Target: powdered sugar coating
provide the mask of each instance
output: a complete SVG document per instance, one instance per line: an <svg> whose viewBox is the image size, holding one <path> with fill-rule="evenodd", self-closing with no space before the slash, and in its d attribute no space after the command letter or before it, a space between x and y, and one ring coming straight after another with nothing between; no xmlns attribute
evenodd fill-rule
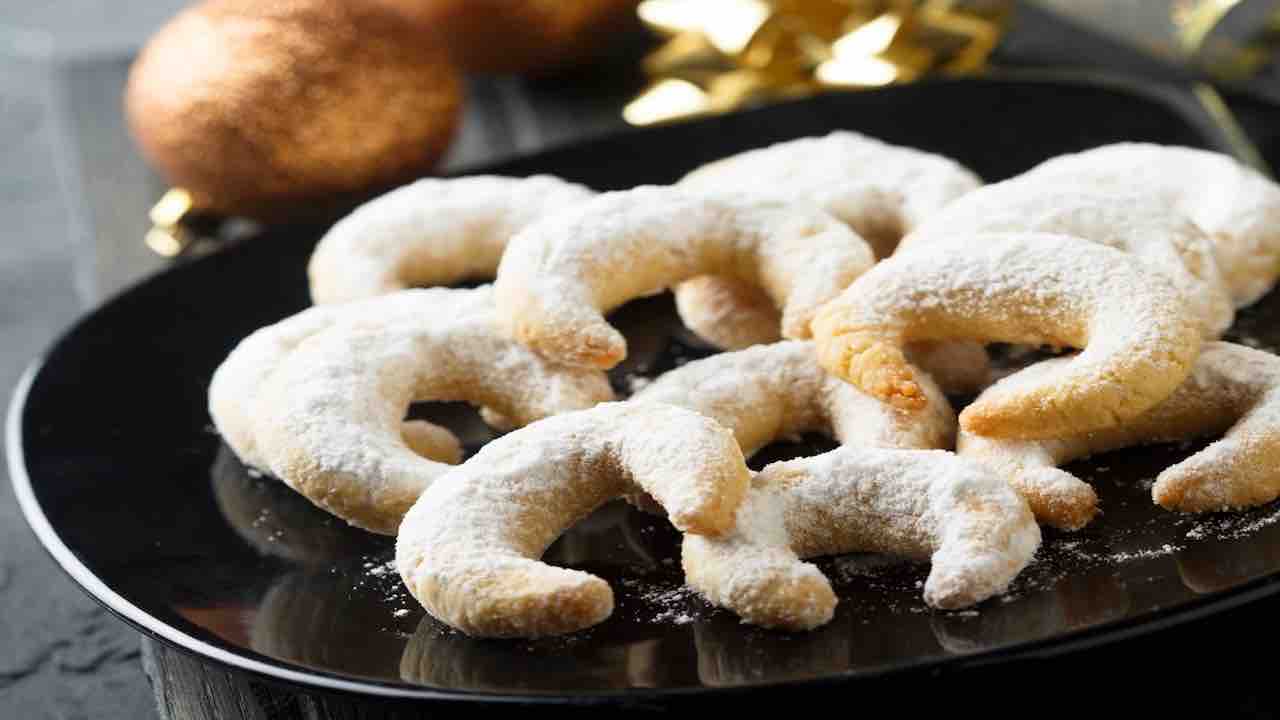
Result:
<svg viewBox="0 0 1280 720"><path fill-rule="evenodd" d="M711 275L704 275L680 283L673 292L677 311L685 325L701 339L722 350L738 350L757 345L772 343L781 340L781 313L768 295L754 285L729 278Z"/></svg>
<svg viewBox="0 0 1280 720"><path fill-rule="evenodd" d="M252 422L252 405L260 395L262 385L284 359L305 339L331 326L342 313L334 308L312 308L257 330L241 340L215 371L208 390L209 413L223 439L246 465L266 470L266 464L258 450Z"/></svg>
<svg viewBox="0 0 1280 720"><path fill-rule="evenodd" d="M820 311L813 324L819 360L825 368L889 403L915 410L927 404L902 348L911 341L960 339L1080 347L1085 350L1034 384L1003 384L990 389L960 414L961 427L971 432L1002 437L1041 438L1111 427L1140 414L1168 396L1189 373L1204 335L1202 325L1169 280L1129 254L1066 236L1026 233L962 235L931 245L929 252L908 252L881 262Z"/></svg>
<svg viewBox="0 0 1280 720"><path fill-rule="evenodd" d="M631 398L633 402L657 401L694 410L732 431L747 457L773 441L815 431L828 433L841 443L868 447L929 448L951 447L956 430L955 415L943 393L927 379L923 386L931 401L926 412L919 414L906 412L880 402L826 372L817 364L811 342L786 341L705 358L668 371Z"/></svg>
<svg viewBox="0 0 1280 720"><path fill-rule="evenodd" d="M782 310L782 335L795 338L807 338L813 313L874 263L868 245L839 221L817 208L740 196L705 197L676 188L642 187L603 195L588 203L546 218L515 236L504 255L494 287L498 310L505 331L547 357L574 365L607 368L615 365L626 355L626 340L604 320L603 313L627 301L653 293L700 274L724 274L760 286Z"/></svg>
<svg viewBox="0 0 1280 720"><path fill-rule="evenodd" d="M470 635L497 637L534 637L572 632L602 622L613 610L612 592L606 582L585 572L548 566L537 559L564 530L609 500L641 489L656 499L676 527L690 533L721 533L729 528L747 488L749 473L733 435L713 421L691 411L660 403L606 403L592 409L551 417L492 441L468 461L437 480L421 496L401 523L396 546L396 566L410 591L434 617Z"/></svg>
<svg viewBox="0 0 1280 720"><path fill-rule="evenodd" d="M346 318L354 317L363 311L357 304L349 308L321 307L309 309L254 332L241 341L215 371L208 394L210 416L223 439L244 464L263 470L269 470L266 460L260 455L254 421L253 405L260 396L263 385L284 359L302 342ZM401 423L401 435L411 450L425 458L447 464L460 463L462 452L458 439L446 428L421 420L412 420Z"/></svg>
<svg viewBox="0 0 1280 720"><path fill-rule="evenodd" d="M1088 505L1079 501L1094 494L1086 483L1055 467L1079 458L1128 446L1183 440L1225 434L1222 439L1159 474L1152 489L1153 500L1168 509L1197 512L1237 509L1266 503L1280 496L1280 371L1280 358L1265 352L1225 342L1207 343L1190 374L1173 394L1148 411L1117 426L1085 434L1037 441L1002 440L961 433L957 452L991 465L1010 478L1042 521L1071 530L1086 524L1096 511L1096 498ZM1034 384L1070 360L1054 359L1035 364L999 382L992 390L1006 384Z"/></svg>
<svg viewBox="0 0 1280 720"><path fill-rule="evenodd" d="M947 204L982 185L978 177L955 161L939 155L890 144L852 131L837 131L824 136L802 138L740 153L702 166L685 176L678 185L705 192L746 192L794 202L816 204L844 222L869 243L878 259L890 255L901 237ZM775 306L750 286L725 277L706 276L680 284L675 291L677 306L686 325L707 342L723 349L737 349L778 340L779 317Z"/></svg>
<svg viewBox="0 0 1280 720"><path fill-rule="evenodd" d="M976 394L990 385L994 376L985 345L980 342L964 340L947 341L922 341L909 344L905 347L907 361L919 368L946 393L961 395Z"/></svg>
<svg viewBox="0 0 1280 720"><path fill-rule="evenodd" d="M1237 307L1247 306L1258 300L1274 285L1280 269L1280 185L1225 154L1197 149L1144 143L1119 143L1053 158L1032 169L1023 177L1068 186L1149 194L1190 219L1211 236L1216 246L1219 264Z"/></svg>
<svg viewBox="0 0 1280 720"><path fill-rule="evenodd" d="M426 178L391 191L365 203L335 224L318 243L307 268L315 304L342 302L383 294L415 286L449 285L468 279L492 279L509 239L525 227L549 213L588 201L596 193L588 188L547 175L518 178L484 175L450 179Z"/></svg>
<svg viewBox="0 0 1280 720"><path fill-rule="evenodd" d="M1216 338L1229 327L1234 317L1234 305L1218 264L1212 239L1190 220L1149 193L1107 189L1065 187L1060 183L1036 181L1034 174L987 186L958 199L904 238L898 252L925 249L931 243L958 235L992 232L1038 232L1072 236L1130 253L1169 277L1203 321L1210 338Z"/></svg>
<svg viewBox="0 0 1280 720"><path fill-rule="evenodd" d="M738 350L779 341L781 337L779 330L780 314L767 295L757 288L739 281L719 276L702 276L679 284L674 293L677 310L684 321L701 339L723 350ZM991 374L985 349L982 344L964 341L948 342L920 342L907 347L909 361L919 367L946 392L958 394L977 393L989 385Z"/></svg>
<svg viewBox="0 0 1280 720"><path fill-rule="evenodd" d="M393 533L402 516L424 488L451 466L424 459L413 452L401 432L401 422L411 402L426 400L463 400L490 407L518 425L612 399L612 391L602 372L554 366L496 331L490 286L470 290L433 289L405 291L344 305L344 320L301 341L264 382L249 408L259 454L271 472L321 507L355 525L380 533Z"/></svg>
<svg viewBox="0 0 1280 720"><path fill-rule="evenodd" d="M819 456L771 464L754 477L731 533L718 537L685 536L682 558L688 583L717 605L731 609L749 623L793 630L811 629L830 621L837 600L823 574L800 558L860 551L889 553L933 562L924 590L925 602L948 610L971 605L998 593L1031 561L1040 542L1040 532L1030 511L1005 480L986 467L944 451L857 448L846 446Z"/></svg>
<svg viewBox="0 0 1280 720"><path fill-rule="evenodd" d="M983 184L977 175L950 158L904 146L893 145L857 132L842 130L819 136L800 138L736 154L705 165L687 174L678 185L701 192L740 192L777 198L785 201L817 205L838 218L873 245L877 258L891 254L899 239L948 203Z"/></svg>

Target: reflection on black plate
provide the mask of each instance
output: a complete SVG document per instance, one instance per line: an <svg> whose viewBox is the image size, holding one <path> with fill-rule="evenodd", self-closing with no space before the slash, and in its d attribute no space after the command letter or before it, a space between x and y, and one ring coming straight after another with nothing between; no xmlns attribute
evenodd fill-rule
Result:
<svg viewBox="0 0 1280 720"><path fill-rule="evenodd" d="M306 306L305 261L323 227L289 227L157 277L113 301L78 325L50 353L11 414L10 451L18 492L38 533L73 576L124 617L155 634L216 659L299 682L379 693L415 694L435 690L553 697L617 691L654 701L653 691L769 684L900 670L934 663L1017 657L1009 648L1036 641L1103 640L1152 622L1270 587L1252 581L1280 572L1280 508L1270 506L1237 516L1183 517L1160 511L1148 499L1151 477L1193 448L1162 447L1108 455L1070 468L1097 484L1105 515L1080 534L1047 533L1044 551L1007 594L968 612L934 613L919 599L926 568L869 555L820 560L842 599L835 620L810 634L784 635L745 626L682 588L677 535L665 522L614 502L556 542L547 559L586 568L611 581L617 595L616 615L600 626L575 636L530 642L479 641L460 636L431 619L407 595L390 563L393 543L338 523L269 477L252 476L210 430L204 396L212 371L240 337ZM605 189L669 181L705 160L773 141L846 127L953 156L995 181L1054 154L1124 139L1223 147L1205 119L1173 101L1090 86L988 80L939 83L821 99L588 143L490 169L509 173L552 172ZM627 334L632 355L612 378L624 395L638 382L707 353L675 320L668 296L630 303L612 318ZM470 409L448 404L415 406L414 414L449 424L473 450L492 436ZM1236 330L1265 345L1280 342L1280 296L1243 313ZM818 437L768 449L752 465L830 447Z"/></svg>

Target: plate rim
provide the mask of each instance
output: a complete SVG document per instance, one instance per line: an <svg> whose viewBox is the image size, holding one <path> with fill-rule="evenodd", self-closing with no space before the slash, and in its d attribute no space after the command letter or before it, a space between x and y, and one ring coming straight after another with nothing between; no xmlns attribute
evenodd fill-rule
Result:
<svg viewBox="0 0 1280 720"><path fill-rule="evenodd" d="M1136 637L1153 634L1280 593L1280 572L1264 575L1228 589L1215 591L1177 605L1156 609L1143 617L1123 618L1052 637L1022 642L964 655L941 656L895 665L888 665L818 677L725 687L633 688L581 691L569 694L523 690L518 693L415 687L370 679L356 679L317 669L304 669L279 660L261 660L213 645L161 620L117 593L75 556L51 524L35 495L34 486L26 469L22 427L29 394L44 364L43 356L30 363L15 385L5 418L6 462L17 502L27 524L55 563L91 598L143 634L225 668L248 673L303 689L347 693L384 698L450 702L543 705L604 705L628 702L676 700L682 697L787 691L863 683L887 676L902 676L925 672L956 672L1029 660L1051 658Z"/></svg>
<svg viewBox="0 0 1280 720"><path fill-rule="evenodd" d="M307 690L351 693L382 698L450 702L549 705L597 705L623 702L670 701L680 697L785 691L869 682L881 677L924 672L959 672L968 669L1063 655L1161 631L1280 593L1280 572L1273 573L1169 607L1156 609L1139 618L1125 618L1051 637L1017 643L964 655L950 655L823 676L727 687L629 688L561 693L526 690L510 693L411 686L372 679L358 679L273 659L260 659L219 647L171 625L124 598L86 566L65 543L44 512L27 469L22 428L29 396L48 358L80 329L107 308L159 278L182 272L224 253L217 252L144 275L83 313L60 333L27 367L14 385L6 413L4 433L6 464L19 509L41 546L80 589L109 611L146 636L221 666ZM1128 76L1107 72L1034 69L993 72L973 79L994 83L1092 86L1147 99L1169 106L1220 150L1237 157L1226 133L1191 94L1172 83L1143 84ZM646 127L591 136L449 174L472 174L515 162L532 162L575 145L645 131ZM914 84L920 86L965 83L968 78L937 78ZM805 103L811 97L763 107Z"/></svg>

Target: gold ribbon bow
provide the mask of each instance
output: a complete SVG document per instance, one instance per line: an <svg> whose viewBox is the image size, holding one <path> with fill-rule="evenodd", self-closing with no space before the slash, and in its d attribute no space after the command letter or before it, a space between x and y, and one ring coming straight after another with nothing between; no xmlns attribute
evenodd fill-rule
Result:
<svg viewBox="0 0 1280 720"><path fill-rule="evenodd" d="M811 94L825 88L862 88L909 82L928 73L963 74L983 69L1007 23L1013 3L1009 0L644 0L637 10L642 21L666 40L644 59L644 70L654 81L624 109L624 118L634 126L728 111L742 106Z"/></svg>

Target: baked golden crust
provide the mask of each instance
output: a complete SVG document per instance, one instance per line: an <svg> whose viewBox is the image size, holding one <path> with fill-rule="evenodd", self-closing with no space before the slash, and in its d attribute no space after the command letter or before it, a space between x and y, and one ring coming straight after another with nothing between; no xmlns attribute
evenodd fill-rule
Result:
<svg viewBox="0 0 1280 720"><path fill-rule="evenodd" d="M631 398L632 402L658 401L696 411L732 431L748 458L768 443L816 431L831 435L842 444L872 447L931 449L952 447L956 429L955 413L939 388L925 378L921 385L930 402L925 413L907 413L881 402L824 371L816 362L811 341L785 341L697 360L665 373Z"/></svg>
<svg viewBox="0 0 1280 720"><path fill-rule="evenodd" d="M480 176L446 179L424 178L368 201L335 224L318 243L307 266L311 292L315 304L343 302L419 286L451 285L466 280L492 280L509 239L528 225L549 214L587 201L596 193L585 187L544 174L525 178Z"/></svg>
<svg viewBox="0 0 1280 720"><path fill-rule="evenodd" d="M881 552L932 561L932 568L924 587L924 600L936 608L953 609L974 604L1002 591L1032 559L1042 537L1028 506L1003 479L982 465L944 451L858 448L846 446L822 455L772 464L754 477L731 533L713 537L685 535L682 556L687 582L715 604L732 610L748 623L791 630L807 630L827 623L833 614L837 599L822 572L801 558L858 551Z"/></svg>
<svg viewBox="0 0 1280 720"><path fill-rule="evenodd" d="M883 142L855 132L839 131L820 137L806 137L751 150L708 163L684 176L678 186L702 192L745 192L796 203L815 204L841 220L871 245L877 259L890 255L902 237L949 203L982 185L977 176L949 158ZM777 307L752 287L723 276L705 276L680 284L675 290L676 304L686 325L703 339L722 349L736 349L780 339Z"/></svg>
<svg viewBox="0 0 1280 720"><path fill-rule="evenodd" d="M860 133L843 130L820 136L799 138L740 153L705 164L680 179L679 186L701 192L741 192L819 206L842 221L871 244L878 259L891 254L901 238L949 203L981 186L981 178L952 159L913 148L893 145Z"/></svg>
<svg viewBox="0 0 1280 720"><path fill-rule="evenodd" d="M1280 401L1280 357L1223 341L1206 345L1189 376L1170 396L1148 411L1111 428L1039 441L1021 441L982 437L962 431L958 444L958 453L989 464L1008 476L1041 521L1065 529L1078 529L1096 514L1096 499L1089 485L1056 467L1079 458L1129 446L1225 435L1217 442L1160 473L1152 489L1153 501L1167 509L1188 512L1206 512L1236 509L1267 503L1280 495ZM993 386L993 392L1003 383L1020 384L1051 375L1069 359L1055 359L1033 365Z"/></svg>
<svg viewBox="0 0 1280 720"><path fill-rule="evenodd" d="M928 252L909 252L881 262L817 314L813 327L819 361L826 369L885 401L905 409L918 410L927 404L914 369L907 361L902 348L911 341L964 339L1085 348L1051 376L1034 383L1005 383L987 390L960 414L961 427L973 433L1001 437L1042 438L1112 427L1145 411L1167 397L1189 373L1204 336L1201 323L1169 280L1126 253L1066 236L1012 233L963 236L931 246Z"/></svg>
<svg viewBox="0 0 1280 720"><path fill-rule="evenodd" d="M772 343L781 340L781 313L768 295L754 285L722 276L705 275L681 282L673 291L676 308L682 320L698 337L717 348L724 350L740 350L756 345Z"/></svg>
<svg viewBox="0 0 1280 720"><path fill-rule="evenodd" d="M347 308L312 308L253 332L239 343L215 371L208 393L209 413L225 443L244 464L262 470L269 470L267 462L259 450L254 407L268 379L298 346L309 338L357 315L362 310L358 304ZM460 463L462 452L460 441L447 429L419 419L401 423L401 436L409 449L427 459L446 464Z"/></svg>
<svg viewBox="0 0 1280 720"><path fill-rule="evenodd" d="M536 559L566 528L609 500L640 489L656 499L676 527L691 533L719 534L729 529L748 485L749 473L734 437L713 421L692 411L656 403L605 403L592 409L550 417L493 441L464 464L437 480L423 493L401 523L396 546L396 565L411 593L436 618L468 634L489 637L535 637L573 632L603 621L613 610L613 594L606 582L585 572L548 566Z"/></svg>
<svg viewBox="0 0 1280 720"><path fill-rule="evenodd" d="M781 340L781 315L770 298L761 290L746 283L721 276L708 275L687 280L676 287L674 297L681 319L703 340L723 350L740 350ZM976 394L989 385L992 375L984 345L967 341L937 342L924 341L906 346L906 356L909 362L923 370L944 392L959 395Z"/></svg>
<svg viewBox="0 0 1280 720"><path fill-rule="evenodd" d="M577 208L548 217L526 229L511 241L499 269L494 291L504 331L547 357L572 365L606 368L614 366L626 356L626 340L604 320L603 313L627 301L653 293L698 275L723 274L760 286L782 310L782 335L794 338L807 338L813 313L874 262L868 245L837 220L819 209L745 197L695 195L677 188L644 187L604 194Z"/></svg>
<svg viewBox="0 0 1280 720"><path fill-rule="evenodd" d="M1118 143L1053 158L1025 173L1022 177L1059 186L1147 194L1188 218L1213 239L1223 277L1237 307L1244 307L1258 300L1273 287L1280 272L1280 185L1228 155L1192 148L1142 143Z"/></svg>
<svg viewBox="0 0 1280 720"><path fill-rule="evenodd" d="M532 637L574 632L607 619L615 603L609 585L588 573L545 565L538 557L565 529L611 498L647 496L685 533L683 559L688 585L750 623L795 631L829 622L838 601L827 579L803 558L861 550L932 561L923 599L934 608L963 608L1002 592L1035 555L1043 523L1067 530L1084 526L1098 511L1094 489L1055 465L1122 446L1226 433L1223 439L1162 473L1151 490L1155 503L1197 513L1251 506L1279 498L1280 357L1225 343L1202 344L1230 323L1233 302L1274 279L1251 264L1272 252L1256 224L1239 218L1242 206L1269 217L1269 190L1228 165L1163 149L1099 153L1099 187L1076 188L1048 171L977 191L919 223L905 194L894 209L883 187L850 192L825 210L803 202L651 186L602 195L552 178L424 180L372 203L335 228L312 260L317 302L392 294L312 309L248 338L215 375L209 401L218 426L242 458L270 469L315 503L361 527L398 535L396 565L409 590L436 618L473 636ZM650 383L626 403L594 403L613 397L602 372L626 356L626 342L602 315L623 302L670 287L694 328L724 346L754 346L682 365ZM458 459L458 440L446 429L403 418L414 399L463 399L482 405L485 419L514 430L456 468L423 458ZM1079 354L1035 364L987 388L958 419L929 373L937 369L977 389L987 381L985 342L1084 348ZM1228 168L1246 202L1204 201L1191 223L1187 180L1130 194L1105 174L1147 164L1167 169ZM819 456L770 465L752 477L742 460L768 443L809 431L829 432L843 447ZM1230 216L1217 226L1249 229L1233 237L1243 285L1224 277L1219 249L1203 230L1211 204ZM395 291L408 283L450 282L489 274L498 267L496 286L470 290ZM879 239L914 228L897 253L874 267L871 249L846 223ZM776 162L796 178L818 176L799 153ZM944 190L976 185L953 171ZM832 214L863 209L862 225ZM950 446L959 424L958 455L938 449Z"/></svg>
<svg viewBox="0 0 1280 720"><path fill-rule="evenodd" d="M1168 277L1202 320L1209 340L1219 337L1235 319L1232 298L1218 264L1214 241L1192 221L1152 193L1136 188L1130 190L1082 188L1041 180L1032 174L978 189L948 205L904 238L898 252L928 251L927 245L956 236L997 232L1029 232L1071 236L1127 252Z"/></svg>
<svg viewBox="0 0 1280 720"><path fill-rule="evenodd" d="M252 449L270 471L316 504L355 525L378 533L393 534L402 516L426 486L452 466L425 459L413 451L421 436L404 431L403 417L414 400L465 400L491 408L516 425L612 399L612 390L601 372L555 366L496 332L490 286L470 290L431 289L411 290L333 307L341 320L297 343L257 385L258 389L242 410L253 439ZM226 379L215 378L213 396L221 396Z"/></svg>

